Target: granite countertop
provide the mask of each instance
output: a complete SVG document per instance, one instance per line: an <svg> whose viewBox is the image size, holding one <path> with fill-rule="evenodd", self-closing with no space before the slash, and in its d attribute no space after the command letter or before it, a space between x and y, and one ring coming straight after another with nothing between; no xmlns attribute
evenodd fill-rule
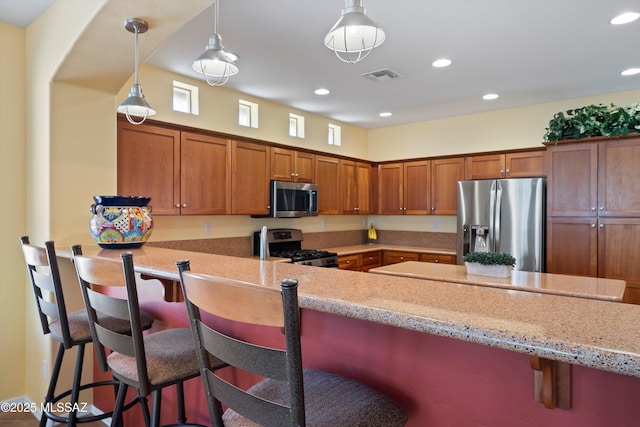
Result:
<svg viewBox="0 0 640 427"><path fill-rule="evenodd" d="M474 275L467 275L466 266L412 261L399 263L370 269L369 273L383 274L468 284L554 294L617 301L621 301L626 287L626 282L622 280L543 273L520 271L516 270L511 272L511 277L502 278Z"/></svg>
<svg viewBox="0 0 640 427"><path fill-rule="evenodd" d="M325 250L332 252L336 252L339 256L384 250L393 251L402 251L420 253L424 253L446 255L456 255L456 251L454 249L432 248L413 246L382 244L374 243L376 244L366 244L343 246L339 247L323 248Z"/></svg>
<svg viewBox="0 0 640 427"><path fill-rule="evenodd" d="M631 376L640 377L640 329L637 324L640 317L640 306L599 300L502 289L490 287L305 266L284 263L149 247L144 247L132 251L137 272L156 277L175 280L179 278L175 262L182 259L190 259L192 271L224 277L277 288L282 278L296 278L299 282L299 301L302 308L335 314L451 338ZM93 245L82 248L86 255L119 260L119 250L102 250ZM62 257L71 257L70 249L60 248L57 254Z"/></svg>

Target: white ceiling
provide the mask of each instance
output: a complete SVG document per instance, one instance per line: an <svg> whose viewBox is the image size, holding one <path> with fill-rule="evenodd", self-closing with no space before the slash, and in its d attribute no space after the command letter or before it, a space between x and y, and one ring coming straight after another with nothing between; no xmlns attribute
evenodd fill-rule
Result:
<svg viewBox="0 0 640 427"><path fill-rule="evenodd" d="M218 32L226 49L238 54L240 72L229 80L225 87L366 128L373 128L640 88L640 75L621 77L622 69L640 66L640 20L621 26L611 26L609 19L624 11L640 11L638 0L363 0L368 15L385 30L388 39L365 60L355 65L343 63L323 45L324 35L339 18L344 0L226 0L219 3ZM150 64L181 74L198 78L191 68L192 61L202 53L213 30L213 10L213 5L181 29L145 61ZM0 0L0 20L24 27L49 5L53 0ZM387 68L396 72L402 77L383 83L369 81L361 74ZM441 57L450 58L454 63L446 69L434 69L430 62ZM331 95L320 97L312 92L319 87L331 89ZM496 92L501 97L494 101L483 101L482 94ZM393 112L392 117L382 118L377 115L384 111Z"/></svg>

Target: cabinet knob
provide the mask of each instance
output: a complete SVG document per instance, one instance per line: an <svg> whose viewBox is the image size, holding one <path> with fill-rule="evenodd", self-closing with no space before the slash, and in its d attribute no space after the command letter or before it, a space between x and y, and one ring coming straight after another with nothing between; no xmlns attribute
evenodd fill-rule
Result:
<svg viewBox="0 0 640 427"><path fill-rule="evenodd" d="M592 207L591 210L592 211L596 211L596 207Z"/></svg>
<svg viewBox="0 0 640 427"><path fill-rule="evenodd" d="M181 205L179 203L175 205L175 208L180 208Z"/></svg>
<svg viewBox="0 0 640 427"><path fill-rule="evenodd" d="M187 208L187 204L186 203L182 205L182 208Z"/></svg>
<svg viewBox="0 0 640 427"><path fill-rule="evenodd" d="M604 224L600 224L599 226L600 228L604 228Z"/></svg>
<svg viewBox="0 0 640 427"><path fill-rule="evenodd" d="M595 224L591 224L591 228L595 228L597 226Z"/></svg>
<svg viewBox="0 0 640 427"><path fill-rule="evenodd" d="M510 173L510 169L506 169L506 174L509 175Z"/></svg>
<svg viewBox="0 0 640 427"><path fill-rule="evenodd" d="M439 260L437 259L433 262L438 263L439 263Z"/></svg>
<svg viewBox="0 0 640 427"><path fill-rule="evenodd" d="M500 171L501 176L502 175L504 174L504 170L502 168Z"/></svg>
<svg viewBox="0 0 640 427"><path fill-rule="evenodd" d="M604 206L600 206L599 208L602 212L604 210Z"/></svg>
<svg viewBox="0 0 640 427"><path fill-rule="evenodd" d="M400 260L403 260L405 258L402 256L401 255Z"/></svg>
<svg viewBox="0 0 640 427"><path fill-rule="evenodd" d="M347 260L346 263L349 264L350 264L350 260Z"/></svg>

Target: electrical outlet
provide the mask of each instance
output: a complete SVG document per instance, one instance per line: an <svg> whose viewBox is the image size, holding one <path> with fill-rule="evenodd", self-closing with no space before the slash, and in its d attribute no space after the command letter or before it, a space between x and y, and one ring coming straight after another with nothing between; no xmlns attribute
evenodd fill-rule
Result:
<svg viewBox="0 0 640 427"><path fill-rule="evenodd" d="M323 219L321 221L321 229L324 230L326 229L326 221L327 220Z"/></svg>
<svg viewBox="0 0 640 427"><path fill-rule="evenodd" d="M204 233L207 234L212 234L212 223L210 222L205 222L204 225Z"/></svg>
<svg viewBox="0 0 640 427"><path fill-rule="evenodd" d="M44 380L48 380L49 378L49 374L48 361L46 360L42 360L42 376Z"/></svg>

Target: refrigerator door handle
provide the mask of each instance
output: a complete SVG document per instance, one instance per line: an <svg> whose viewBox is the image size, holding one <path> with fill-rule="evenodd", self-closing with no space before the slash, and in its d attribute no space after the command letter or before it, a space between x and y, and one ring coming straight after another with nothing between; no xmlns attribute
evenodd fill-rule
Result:
<svg viewBox="0 0 640 427"><path fill-rule="evenodd" d="M493 226L494 252L500 252L501 221L502 193L502 188L500 184L496 181L496 188L495 195L495 203L492 203L492 209L494 209L494 214L490 217L492 217L494 222Z"/></svg>

